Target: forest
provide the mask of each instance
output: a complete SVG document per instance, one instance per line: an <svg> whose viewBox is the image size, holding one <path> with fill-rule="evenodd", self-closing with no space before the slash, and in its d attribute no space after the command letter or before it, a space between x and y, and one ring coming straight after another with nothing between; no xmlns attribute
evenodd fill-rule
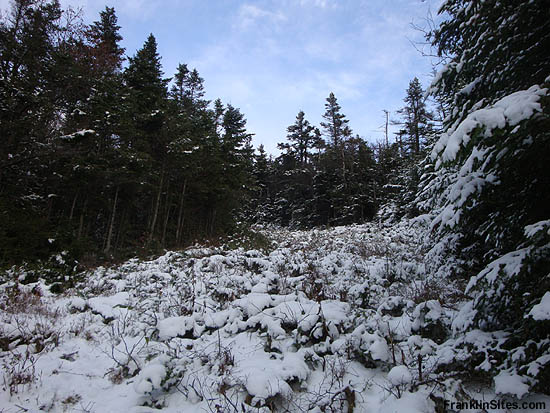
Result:
<svg viewBox="0 0 550 413"><path fill-rule="evenodd" d="M66 249L76 259L94 264L113 257L128 258L138 252L149 253L184 247L198 240L211 240L234 231L238 217L250 222L262 221L295 228L360 223L371 220L381 206L396 200L401 215L408 212L407 205L416 191L420 174L418 164L425 157L436 130L434 115L428 111L419 79L412 80L399 115L401 130L396 142L373 145L352 132L335 95L330 93L325 102L324 120L319 127L312 126L301 111L279 145L282 155L272 158L262 148L253 149L244 114L237 107L204 100L204 82L197 70L182 63L170 79L164 77L154 35L149 35L142 48L125 61L114 7L103 10L99 20L87 26L77 17L51 3L36 7L21 1L2 25L3 53L2 126L5 136L2 146L2 182L2 263L7 265L35 259L47 260L52 254Z"/></svg>
<svg viewBox="0 0 550 413"><path fill-rule="evenodd" d="M385 138L374 144L353 130L334 92L318 105L323 121L314 126L301 109L289 120L275 155L253 147L245 113L231 104L205 98L205 82L197 70L182 61L174 74L164 74L155 35L144 33L144 45L134 53L124 50L115 8L106 7L90 25L73 9L63 9L57 0L14 0L7 14L0 16L0 280L0 345L4 392L0 404L27 411L18 395L32 391L39 355L59 351L64 338L81 333L53 329L62 307L72 321L89 314L89 335L108 338L109 383L122 391L133 382L139 406L177 412L176 396L206 411L368 411L370 386L353 384L343 363L356 363L363 379L372 368L383 372L385 398L375 399L380 412L404 408L406 400L415 402L404 411L454 411L447 404L470 400L462 384L477 383L516 402L535 395L529 401L550 404L550 175L547 161L550 157L550 9L545 1L445 0L440 7L441 22L424 35L441 62L425 90L412 69L401 110L386 119ZM265 387L237 374L248 365L232 346L244 330L253 335L269 358L282 363L273 368L277 384L255 365L250 367ZM93 411L79 393L31 407L43 411ZM316 372L326 372L332 360L331 381L314 379ZM290 304L302 310L303 319L291 318ZM208 373L189 373L199 359ZM128 409L114 404L96 409ZM398 132L387 132L390 121ZM51 316L51 331L44 327Z"/></svg>

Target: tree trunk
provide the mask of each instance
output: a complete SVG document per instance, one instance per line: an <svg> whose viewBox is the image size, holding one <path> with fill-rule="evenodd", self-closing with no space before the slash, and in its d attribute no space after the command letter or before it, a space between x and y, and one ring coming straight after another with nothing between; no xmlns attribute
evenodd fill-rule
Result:
<svg viewBox="0 0 550 413"><path fill-rule="evenodd" d="M122 210L122 212L121 217L119 221L118 230L115 238L114 247L115 252L119 250L123 241L123 236L125 229L127 225L127 210L126 208Z"/></svg>
<svg viewBox="0 0 550 413"><path fill-rule="evenodd" d="M385 110L382 111L385 113L385 143L387 149L389 146L388 126L389 122L389 111Z"/></svg>
<svg viewBox="0 0 550 413"><path fill-rule="evenodd" d="M215 223L216 217L216 213L217 211L215 207L212 211L211 217L211 221L209 227L210 227L210 231L209 237L213 236L214 232Z"/></svg>
<svg viewBox="0 0 550 413"><path fill-rule="evenodd" d="M341 151L342 163L342 178L345 183L346 176L345 159L345 150L344 143L342 143Z"/></svg>
<svg viewBox="0 0 550 413"><path fill-rule="evenodd" d="M110 250L113 231L116 212L119 190L119 186L117 186L115 194L115 196L113 204L113 208L108 232L106 244L104 251L107 254Z"/></svg>
<svg viewBox="0 0 550 413"><path fill-rule="evenodd" d="M78 196L79 191L77 191L74 197L70 212L69 218L69 222L71 222L72 221L75 207Z"/></svg>
<svg viewBox="0 0 550 413"><path fill-rule="evenodd" d="M82 235L83 228L84 222L84 217L87 207L88 199L86 196L86 199L80 215L79 226L78 234L77 235L77 239L80 239Z"/></svg>
<svg viewBox="0 0 550 413"><path fill-rule="evenodd" d="M181 238L183 227L183 208L186 189L187 183L187 179L184 180L184 181L180 199L179 208L178 219L176 229L176 244L180 244Z"/></svg>
<svg viewBox="0 0 550 413"><path fill-rule="evenodd" d="M148 244L150 244L153 238L154 233L156 225L160 203L161 197L164 178L164 165L161 172L161 174L158 192L154 208L154 210L148 240Z"/></svg>
<svg viewBox="0 0 550 413"><path fill-rule="evenodd" d="M165 245L166 235L169 218L170 216L171 202L170 181L168 179L167 188L166 203L164 221L162 233L161 243L164 248Z"/></svg>

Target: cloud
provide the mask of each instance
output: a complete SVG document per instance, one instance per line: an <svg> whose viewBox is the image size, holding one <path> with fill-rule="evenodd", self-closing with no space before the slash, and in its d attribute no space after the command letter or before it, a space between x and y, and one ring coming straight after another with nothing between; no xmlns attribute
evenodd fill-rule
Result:
<svg viewBox="0 0 550 413"><path fill-rule="evenodd" d="M224 0L110 0L107 4L115 6L124 38L124 46L130 54L140 46L148 33L153 32L157 38L166 73L170 75L180 61L197 68L204 80L208 99L220 98L244 110L252 132L258 133L254 141L274 149L276 140L284 139L286 127L293 122L297 112L302 109L312 123L318 124L324 111L325 98L333 91L356 132L362 134L378 134L377 129L383 122L382 109L394 110L400 107L410 78L418 76L425 85L430 64L421 58L408 41L423 37L410 26L411 21L421 21L430 5L438 4L443 0L351 0L241 0L229 2ZM107 0L60 0L63 6L83 7L86 22L96 21ZM9 6L9 0L0 0L0 8Z"/></svg>
<svg viewBox="0 0 550 413"><path fill-rule="evenodd" d="M168 1L156 0L114 0L106 3L105 0L60 0L61 5L64 9L70 6L74 9L81 7L85 13L86 20L93 21L98 19L99 12L105 9L106 5L110 7L114 7L118 16L124 16L135 21L145 21L155 16L155 13L162 7L172 7L182 2L179 0L172 0Z"/></svg>
<svg viewBox="0 0 550 413"><path fill-rule="evenodd" d="M167 3L160 0L119 0L117 3L119 4L117 10L122 14L130 15L132 17L141 20L146 20L162 7L170 6L164 3Z"/></svg>
<svg viewBox="0 0 550 413"><path fill-rule="evenodd" d="M337 6L337 2L333 0L300 0L300 5L303 6L312 6L324 9L327 8L336 8Z"/></svg>
<svg viewBox="0 0 550 413"><path fill-rule="evenodd" d="M331 91L335 94L337 98L348 100L354 100L359 98L363 95L362 91L364 90L364 76L358 73L349 71L341 71L333 73L318 72L315 77L318 88L323 92L325 98Z"/></svg>
<svg viewBox="0 0 550 413"><path fill-rule="evenodd" d="M287 21L287 17L280 11L272 11L264 9L252 4L243 4L239 9L237 25L242 29L249 29L261 23L266 23L276 24Z"/></svg>
<svg viewBox="0 0 550 413"><path fill-rule="evenodd" d="M347 53L347 50L350 46L349 40L344 37L316 36L312 36L305 41L303 47L304 52L311 58L324 60L332 62L339 62L343 61Z"/></svg>

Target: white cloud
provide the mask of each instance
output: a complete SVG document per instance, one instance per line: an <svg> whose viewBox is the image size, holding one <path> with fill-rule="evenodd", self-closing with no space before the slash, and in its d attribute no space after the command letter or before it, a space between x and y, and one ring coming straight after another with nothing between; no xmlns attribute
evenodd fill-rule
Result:
<svg viewBox="0 0 550 413"><path fill-rule="evenodd" d="M333 92L337 98L341 99L352 100L359 98L363 95L363 91L365 87L364 82L364 77L356 72L346 71L341 71L333 73L320 72L316 74L316 81L319 89L324 92L325 98L331 92Z"/></svg>
<svg viewBox="0 0 550 413"><path fill-rule="evenodd" d="M385 0L240 0L233 2L221 0L61 0L62 6L83 6L87 23L97 19L99 12L108 4L116 9L128 52L133 52L151 30L156 35L166 74L170 75L178 62L197 68L204 79L208 98L213 100L217 97L242 109L253 132L258 134L255 143L263 142L274 149L275 143L266 140L283 140L287 126L292 123L298 110L303 109L311 122L318 124L324 111L325 99L331 91L335 94L356 133L371 135L383 122L381 109L395 110L400 107L409 80L416 75L422 79L423 72L429 72L429 63L425 63L407 40L422 37L409 26L413 18L417 23L425 15L427 7L443 0L396 0L392 3ZM0 0L0 8L8 5L10 0Z"/></svg>
<svg viewBox="0 0 550 413"><path fill-rule="evenodd" d="M239 8L238 19L238 24L241 29L248 29L260 23L274 23L276 24L287 21L287 17L280 11L272 11L264 9L252 4L244 4Z"/></svg>
<svg viewBox="0 0 550 413"><path fill-rule="evenodd" d="M117 12L128 15L141 20L146 20L161 7L167 7L166 2L159 0L120 0L116 2L118 5Z"/></svg>
<svg viewBox="0 0 550 413"><path fill-rule="evenodd" d="M338 4L336 1L332 0L300 0L300 5L303 6L312 6L322 8L322 9L327 8L336 8Z"/></svg>
<svg viewBox="0 0 550 413"><path fill-rule="evenodd" d="M74 9L81 7L85 13L86 20L93 21L99 19L99 12L105 9L105 6L114 7L118 16L127 16L133 20L144 21L150 19L160 7L166 7L173 6L165 3L180 3L180 0L167 1L157 0L113 0L109 1L101 0L60 0L62 8L72 7Z"/></svg>
<svg viewBox="0 0 550 413"><path fill-rule="evenodd" d="M347 49L351 48L349 40L344 37L312 36L304 42L303 49L309 57L334 62L339 62L344 61L347 54Z"/></svg>

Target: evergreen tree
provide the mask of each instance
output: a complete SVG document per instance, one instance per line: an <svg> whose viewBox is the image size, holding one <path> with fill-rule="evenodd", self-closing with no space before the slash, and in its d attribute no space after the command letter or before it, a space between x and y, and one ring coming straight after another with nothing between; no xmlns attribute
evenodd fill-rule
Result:
<svg viewBox="0 0 550 413"><path fill-rule="evenodd" d="M429 181L422 186L421 197L428 201L420 206L431 208L435 215L433 226L439 230L439 239L454 247L462 263L459 273L470 278L467 293L473 296L473 301L463 309L457 330L480 329L490 332L505 330L504 339L492 341L482 353L475 351L461 361L464 368L480 372L480 364L490 366L489 374L495 376L502 372L519 375L535 391L548 392L547 380L550 373L550 362L539 357L549 353L547 321L533 318L532 308L540 303L544 292L549 289L548 276L550 269L550 240L548 236L548 205L550 201L550 183L546 165L550 152L550 112L547 94L550 61L544 51L550 49L549 10L545 1L522 1L514 2L447 0L440 10L449 16L433 34L432 39L440 54L448 56L449 62L436 78L431 92L452 109L444 122L444 129L431 154L435 171Z"/></svg>
<svg viewBox="0 0 550 413"><path fill-rule="evenodd" d="M106 73L113 73L120 70L123 61L124 49L119 44L123 39L120 33L121 27L117 24L118 20L114 8L105 6L105 10L100 12L100 20L92 23L87 33L87 35L92 45L93 49L94 64L98 66L100 71Z"/></svg>
<svg viewBox="0 0 550 413"><path fill-rule="evenodd" d="M419 80L415 77L409 84L404 101L407 104L397 112L403 120L397 124L404 126L399 132L400 137L405 139L406 151L409 155L417 159L421 156L421 152L424 148L427 141L427 137L431 134L433 114L427 109L424 96L424 92L420 84Z"/></svg>
<svg viewBox="0 0 550 413"><path fill-rule="evenodd" d="M376 183L374 191L376 193L375 198L375 204L383 209L385 218L398 217L399 213L397 209L397 205L400 199L400 194L404 192L403 161L399 142L395 142L387 145L383 142L378 142L373 149L376 159L376 175L375 177Z"/></svg>
<svg viewBox="0 0 550 413"><path fill-rule="evenodd" d="M269 210L270 208L272 184L272 178L273 174L272 167L272 161L265 150L264 145L260 145L257 150L257 152L254 156L254 175L256 186L256 195L253 204L253 209L261 213L260 221L268 221L273 219Z"/></svg>
<svg viewBox="0 0 550 413"><path fill-rule="evenodd" d="M415 77L409 84L404 100L405 106L397 111L402 119L393 123L402 127L397 133L397 144L399 151L391 150L384 154L385 159L390 155L394 157L390 162L386 159L386 166L392 164L395 169L383 175L389 178L385 184L389 190L387 193L397 209L394 211L397 217L405 215L415 215L417 210L413 202L417 193L420 176L420 169L423 165L422 161L426 156L428 147L432 144L435 131L433 122L434 116L432 112L428 110L424 91L421 86L419 80Z"/></svg>
<svg viewBox="0 0 550 413"><path fill-rule="evenodd" d="M167 94L167 79L163 79L160 58L157 51L157 45L155 37L151 33L143 46L134 56L129 58L129 64L124 73L128 93L129 106L126 110L132 118L129 126L132 130L125 136L127 145L149 153L162 151L161 132L165 119L165 105Z"/></svg>
<svg viewBox="0 0 550 413"><path fill-rule="evenodd" d="M170 93L163 75L155 38L152 34L122 70L124 48L119 46L122 38L114 9L107 7L88 28L75 14L63 14L58 1L15 0L9 16L0 18L0 127L4 131L0 151L0 265L38 258L47 259L61 248L92 257L124 256L154 251L163 246L180 246L197 239L220 234L231 228L238 210L253 190L253 154L244 116L239 110L218 100L212 109L204 98L204 82L197 71L180 64Z"/></svg>
<svg viewBox="0 0 550 413"><path fill-rule="evenodd" d="M150 245L157 232L163 191L168 180L166 178L167 167L166 158L168 149L167 120L167 87L168 79L163 79L163 74L155 37L151 33L142 48L137 51L134 57L130 57L128 66L124 72L124 77L127 89L127 94L125 98L124 116L122 123L121 140L127 152L128 158L134 165L135 176L143 183L147 184L140 193L133 195L140 198L142 203L150 200L151 208L142 208L133 211L135 233L133 239L146 239L146 243ZM139 178L139 171L147 175Z"/></svg>
<svg viewBox="0 0 550 413"><path fill-rule="evenodd" d="M373 218L377 210L377 191L376 174L377 170L374 152L364 140L357 135L348 140L346 151L350 167L349 174L349 194L347 200L347 211L342 220L347 223L362 223Z"/></svg>
<svg viewBox="0 0 550 413"><path fill-rule="evenodd" d="M315 171L312 150L320 147L322 141L319 135L319 131L308 122L303 111L299 111L294 124L287 127L287 142L277 144L278 148L284 151L278 159L278 185L276 197L280 199L278 203L280 223L294 227L312 226L312 209L311 209L313 194L313 178Z"/></svg>
<svg viewBox="0 0 550 413"><path fill-rule="evenodd" d="M325 176L321 181L330 182L329 187L324 186L317 186L318 189L324 187L328 190L328 194L317 194L323 200L329 199L330 207L328 214L330 223L335 224L342 224L340 220L343 215L343 211L346 206L346 199L349 194L349 179L346 175L350 166L346 161L346 145L347 141L351 136L352 131L348 125L349 121L341 112L341 107L333 93L331 92L325 103L325 113L322 115L324 120L321 124L327 145L325 152L320 162L322 171ZM326 205L324 200L321 204Z"/></svg>
<svg viewBox="0 0 550 413"><path fill-rule="evenodd" d="M189 70L186 64L179 64L174 79L174 83L171 89L170 94L173 99L178 102L182 110L186 112L189 117L193 115L192 111L205 110L209 102L203 99L204 97L204 79L201 77L196 69Z"/></svg>
<svg viewBox="0 0 550 413"><path fill-rule="evenodd" d="M57 132L56 127L63 112L62 85L56 71L61 58L58 53L58 40L63 29L61 25L61 10L58 1L47 2L24 0L14 0L9 15L0 17L0 128L2 135L0 142L0 248L3 252L0 258L3 262L16 262L31 256L46 259L51 248L46 241L55 230L48 218L55 205L60 177L53 174ZM49 187L55 185L55 190Z"/></svg>
<svg viewBox="0 0 550 413"><path fill-rule="evenodd" d="M307 119L305 119L305 113L301 110L297 115L295 123L287 128L287 139L290 143L279 144L279 149L285 149L292 152L296 157L299 165L303 167L310 161L311 155L310 149L311 150L320 146L320 137L315 133L316 128L311 125Z"/></svg>
<svg viewBox="0 0 550 413"><path fill-rule="evenodd" d="M326 100L325 107L325 113L323 114L324 122L321 122L321 125L324 130L324 134L327 139L327 143L335 148L340 147L345 139L351 136L351 130L348 125L349 121L341 112L340 114L341 107L338 103L335 95L331 92Z"/></svg>

